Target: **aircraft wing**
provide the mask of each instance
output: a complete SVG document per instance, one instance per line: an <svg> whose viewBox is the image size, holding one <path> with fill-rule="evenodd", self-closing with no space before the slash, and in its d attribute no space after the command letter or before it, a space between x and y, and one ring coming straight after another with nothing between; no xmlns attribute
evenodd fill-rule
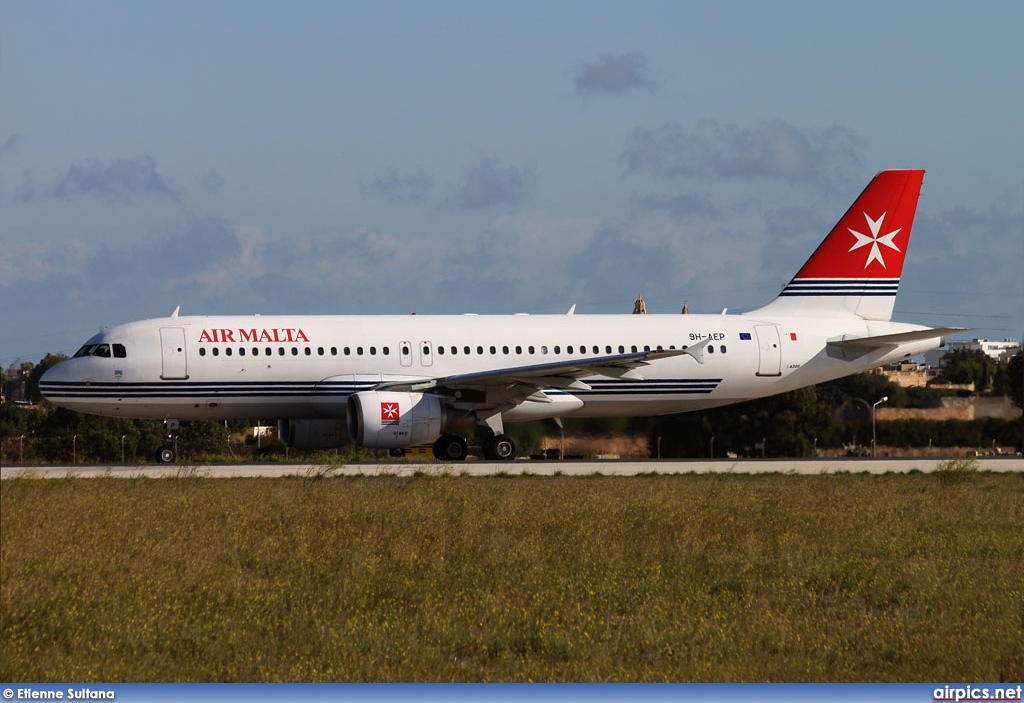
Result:
<svg viewBox="0 0 1024 703"><path fill-rule="evenodd" d="M686 354L694 357L699 363L703 363L703 349L708 339L682 350L654 350L520 366L442 377L381 383L374 390L417 392L428 392L461 397L460 391L485 391L505 390L498 402L515 404L535 395L541 388L557 388L567 390L589 390L589 386L579 379L590 376L600 375L623 379L644 380L637 370L657 360Z"/></svg>

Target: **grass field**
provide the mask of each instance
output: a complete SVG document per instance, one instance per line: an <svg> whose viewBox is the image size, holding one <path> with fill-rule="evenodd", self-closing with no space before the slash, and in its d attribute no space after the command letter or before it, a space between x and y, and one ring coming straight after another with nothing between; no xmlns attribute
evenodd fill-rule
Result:
<svg viewBox="0 0 1024 703"><path fill-rule="evenodd" d="M0 483L0 681L1021 681L1024 677L1024 482L1021 475L970 474L962 476L924 475L521 477L428 476L265 479L13 479Z"/></svg>

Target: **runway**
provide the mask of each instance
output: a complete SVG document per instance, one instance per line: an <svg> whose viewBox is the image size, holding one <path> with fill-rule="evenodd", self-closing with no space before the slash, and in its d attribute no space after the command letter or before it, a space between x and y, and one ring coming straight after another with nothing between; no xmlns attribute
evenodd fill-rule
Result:
<svg viewBox="0 0 1024 703"><path fill-rule="evenodd" d="M504 462L469 461L454 463L424 462L338 464L333 466L295 463L284 464L168 465L129 465L4 466L0 471L0 479L27 478L105 477L128 478L173 478L196 477L221 478L252 477L299 477L318 478L330 476L411 476L416 474L466 476L568 475L575 476L630 476L650 474L760 474L806 475L850 473L884 474L888 473L935 472L942 460L934 458L881 458L877 459L849 459L697 460L691 461L667 460L524 461ZM1024 457L984 457L977 460L978 471L1024 473Z"/></svg>

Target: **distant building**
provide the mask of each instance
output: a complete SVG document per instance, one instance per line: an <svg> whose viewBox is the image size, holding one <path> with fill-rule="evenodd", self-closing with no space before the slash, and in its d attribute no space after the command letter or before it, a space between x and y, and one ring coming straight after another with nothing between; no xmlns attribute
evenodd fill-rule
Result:
<svg viewBox="0 0 1024 703"><path fill-rule="evenodd" d="M937 368L942 366L942 359L946 354L956 351L981 351L991 358L1001 362L1007 362L1021 350L1021 343L1017 340L1008 338L1001 341L988 340L979 338L969 341L948 341L946 347L925 353L926 364L931 367Z"/></svg>
<svg viewBox="0 0 1024 703"><path fill-rule="evenodd" d="M902 387L925 387L932 376L927 365L908 361L904 361L877 368L873 371Z"/></svg>

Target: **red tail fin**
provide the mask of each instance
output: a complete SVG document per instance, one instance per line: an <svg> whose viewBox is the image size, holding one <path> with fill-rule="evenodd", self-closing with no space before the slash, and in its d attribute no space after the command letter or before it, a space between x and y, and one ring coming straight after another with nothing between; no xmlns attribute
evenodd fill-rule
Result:
<svg viewBox="0 0 1024 703"><path fill-rule="evenodd" d="M767 306L774 313L828 313L843 309L869 319L887 320L891 317L925 170L885 170L877 174L776 300Z"/></svg>

